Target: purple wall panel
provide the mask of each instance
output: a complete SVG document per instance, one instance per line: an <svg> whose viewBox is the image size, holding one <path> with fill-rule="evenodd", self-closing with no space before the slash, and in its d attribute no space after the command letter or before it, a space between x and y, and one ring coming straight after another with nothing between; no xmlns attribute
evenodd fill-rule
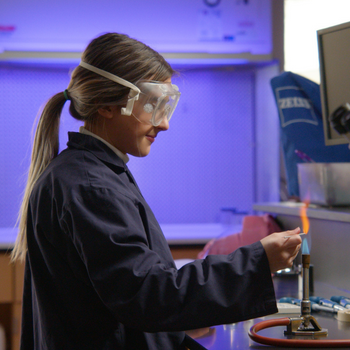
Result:
<svg viewBox="0 0 350 350"><path fill-rule="evenodd" d="M170 123L170 130L160 134L152 147L150 155L145 158L131 158L129 165L145 197L161 223L204 223L217 221L221 207L235 207L240 210L250 211L254 198L254 70L234 70L221 68L186 69L174 81L179 87L182 93L179 105ZM69 81L69 68L41 68L18 66L2 66L0 70L0 113L2 124L0 132L0 227L14 226L21 198L31 151L31 129L39 108L51 95L65 89ZM61 149L67 141L67 130L78 130L79 125L67 112L67 103L61 121Z"/></svg>
<svg viewBox="0 0 350 350"><path fill-rule="evenodd" d="M212 69L200 70L184 71L186 72L174 80L182 93L178 108L170 122L170 127L167 132L161 133L152 147L150 155L144 159L131 159L130 166L156 216L161 223L201 223L217 221L221 207L234 207L240 210L251 211L254 195L254 136L253 132L254 110L254 74L250 71L238 71L223 69Z"/></svg>

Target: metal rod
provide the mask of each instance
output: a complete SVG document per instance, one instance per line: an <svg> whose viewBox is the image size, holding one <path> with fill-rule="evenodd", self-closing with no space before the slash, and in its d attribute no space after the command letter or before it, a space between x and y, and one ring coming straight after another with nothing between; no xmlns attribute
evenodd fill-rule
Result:
<svg viewBox="0 0 350 350"><path fill-rule="evenodd" d="M305 317L304 324L307 328L309 325L309 318L311 314L311 303L309 299L309 274L310 258L310 254L303 254L302 257L302 263L303 285L303 296L301 304L301 316Z"/></svg>
<svg viewBox="0 0 350 350"><path fill-rule="evenodd" d="M303 276L303 300L309 300L309 273L310 259L310 255L308 254L303 254L302 257L302 262L303 272L302 270Z"/></svg>

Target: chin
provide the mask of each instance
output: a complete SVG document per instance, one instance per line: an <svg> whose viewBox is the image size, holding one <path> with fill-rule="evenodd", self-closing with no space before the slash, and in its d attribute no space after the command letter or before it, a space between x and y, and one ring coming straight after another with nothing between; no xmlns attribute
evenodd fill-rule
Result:
<svg viewBox="0 0 350 350"><path fill-rule="evenodd" d="M146 157L150 152L150 147L147 149L140 149L136 151L131 154L132 155L136 157L141 157L139 158Z"/></svg>

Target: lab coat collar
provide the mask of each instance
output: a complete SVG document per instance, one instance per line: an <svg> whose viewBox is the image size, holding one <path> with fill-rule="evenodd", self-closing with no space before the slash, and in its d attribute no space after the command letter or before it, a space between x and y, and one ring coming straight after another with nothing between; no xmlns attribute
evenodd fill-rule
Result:
<svg viewBox="0 0 350 350"><path fill-rule="evenodd" d="M115 166L122 167L125 171L127 168L125 162L107 145L93 136L77 132L68 132L69 140L67 144L69 148L83 149L92 153L98 158L104 162L109 163Z"/></svg>
<svg viewBox="0 0 350 350"><path fill-rule="evenodd" d="M114 151L126 164L129 160L129 156L123 153L115 147L105 140L92 132L86 129L86 128L82 126L79 128L79 132L84 134L92 136L96 138L104 143Z"/></svg>

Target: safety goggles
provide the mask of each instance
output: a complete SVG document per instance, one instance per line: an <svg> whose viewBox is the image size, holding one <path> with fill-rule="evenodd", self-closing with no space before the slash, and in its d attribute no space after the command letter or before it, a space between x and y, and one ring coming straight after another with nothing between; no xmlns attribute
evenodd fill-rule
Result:
<svg viewBox="0 0 350 350"><path fill-rule="evenodd" d="M177 86L173 84L155 81L140 81L135 85L115 75L81 61L79 65L87 69L129 88L130 90L126 107L121 109L121 113L128 116L132 115L142 123L152 124L154 126L159 126L165 117L169 121L173 114L179 100L181 94Z"/></svg>
<svg viewBox="0 0 350 350"><path fill-rule="evenodd" d="M169 121L173 114L181 95L177 86L170 83L151 81L141 81L135 85L141 90L138 100L135 104L134 109L134 116L142 122L151 124L154 126L158 126L165 118Z"/></svg>

